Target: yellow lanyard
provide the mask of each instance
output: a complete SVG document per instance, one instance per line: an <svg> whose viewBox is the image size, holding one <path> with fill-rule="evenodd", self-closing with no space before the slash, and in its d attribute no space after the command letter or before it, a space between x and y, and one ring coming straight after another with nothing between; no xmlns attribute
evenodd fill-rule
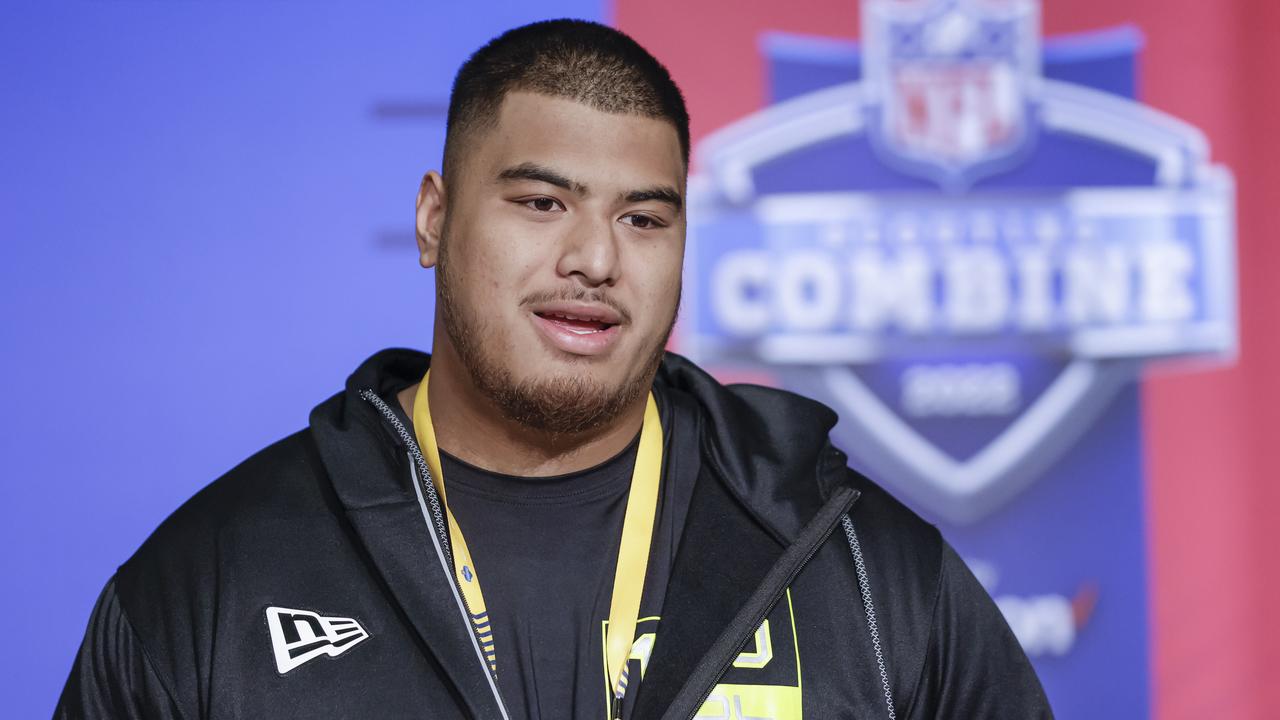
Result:
<svg viewBox="0 0 1280 720"><path fill-rule="evenodd" d="M626 667L633 643L654 526L662 463L662 430L655 400L651 392L648 397L637 456L626 507L620 548L615 571L606 641L608 677L617 700L625 696L628 680ZM475 566L460 528L448 505L443 475L428 403L429 369L416 391L413 418L417 440L425 455L431 475L445 509L452 546L455 575L471 613L471 618L491 670L496 673L496 656L493 631Z"/></svg>

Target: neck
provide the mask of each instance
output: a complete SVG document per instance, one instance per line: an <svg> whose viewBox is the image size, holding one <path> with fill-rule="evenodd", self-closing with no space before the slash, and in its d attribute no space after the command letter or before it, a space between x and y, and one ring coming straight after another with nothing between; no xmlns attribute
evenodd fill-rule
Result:
<svg viewBox="0 0 1280 720"><path fill-rule="evenodd" d="M596 466L623 451L641 429L647 400L647 393L607 424L577 435L551 435L511 421L485 396L476 389L469 374L447 344L437 343L438 352L433 355L428 396L437 445L444 451L470 464L493 472L524 477L543 477L570 473ZM399 392L398 399L408 416L412 419L418 383Z"/></svg>

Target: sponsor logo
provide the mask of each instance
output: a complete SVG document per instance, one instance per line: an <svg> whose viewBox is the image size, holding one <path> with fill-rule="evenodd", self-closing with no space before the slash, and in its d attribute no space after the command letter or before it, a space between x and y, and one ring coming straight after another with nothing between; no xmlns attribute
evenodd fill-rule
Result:
<svg viewBox="0 0 1280 720"><path fill-rule="evenodd" d="M1074 648L1078 637L1092 615L1098 599L1097 585L1084 585L1069 597L1062 594L1047 594L1030 596L1008 595L997 595L994 599L1025 652L1032 658L1047 656L1064 656Z"/></svg>
<svg viewBox="0 0 1280 720"><path fill-rule="evenodd" d="M1049 656L1065 656L1074 648L1080 635L1092 617L1098 602L1100 592L1098 584L1092 581L1081 584L1072 595L1049 593L1030 595L995 592L999 574L994 563L978 560L966 560L978 580L992 597L1026 654L1033 659Z"/></svg>
<svg viewBox="0 0 1280 720"><path fill-rule="evenodd" d="M701 175L691 180L689 272L680 347L698 360L729 372L765 369L777 383L832 405L842 418L833 435L858 465L933 514L956 524L987 517L1029 485L1086 430L1120 388L1151 360L1201 355L1230 357L1235 347L1234 193L1230 173L1209 162L1207 145L1199 131L1110 89L1062 79L1083 77L1080 67L1127 53L1123 31L1074 39L1050 53L1038 36L1039 4L1030 0L863 0L864 44L833 52L832 42L791 38L771 59L775 76L804 88L706 138L696 150ZM858 79L816 82L837 72Z"/></svg>
<svg viewBox="0 0 1280 720"><path fill-rule="evenodd" d="M283 675L309 661L321 656L336 657L354 647L370 636L354 618L331 616L323 616L311 611L271 606L266 609L266 617L278 672Z"/></svg>

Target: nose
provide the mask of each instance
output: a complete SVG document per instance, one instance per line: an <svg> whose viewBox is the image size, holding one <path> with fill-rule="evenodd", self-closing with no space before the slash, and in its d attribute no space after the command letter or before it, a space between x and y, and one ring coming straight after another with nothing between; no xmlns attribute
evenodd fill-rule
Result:
<svg viewBox="0 0 1280 720"><path fill-rule="evenodd" d="M606 219L583 220L573 227L564 239L556 270L560 276L576 280L589 287L612 286L617 282L621 271L618 239L614 232L613 223Z"/></svg>

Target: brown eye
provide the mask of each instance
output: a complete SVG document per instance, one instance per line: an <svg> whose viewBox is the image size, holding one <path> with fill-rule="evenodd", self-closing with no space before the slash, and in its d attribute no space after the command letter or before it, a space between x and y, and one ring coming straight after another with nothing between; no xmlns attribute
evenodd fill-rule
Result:
<svg viewBox="0 0 1280 720"><path fill-rule="evenodd" d="M650 216L641 214L633 214L625 217L629 224L638 229L649 229L663 226L657 220Z"/></svg>
<svg viewBox="0 0 1280 720"><path fill-rule="evenodd" d="M556 209L558 203L553 199L545 197L540 197L529 200L527 204L533 209L540 212L550 212Z"/></svg>

